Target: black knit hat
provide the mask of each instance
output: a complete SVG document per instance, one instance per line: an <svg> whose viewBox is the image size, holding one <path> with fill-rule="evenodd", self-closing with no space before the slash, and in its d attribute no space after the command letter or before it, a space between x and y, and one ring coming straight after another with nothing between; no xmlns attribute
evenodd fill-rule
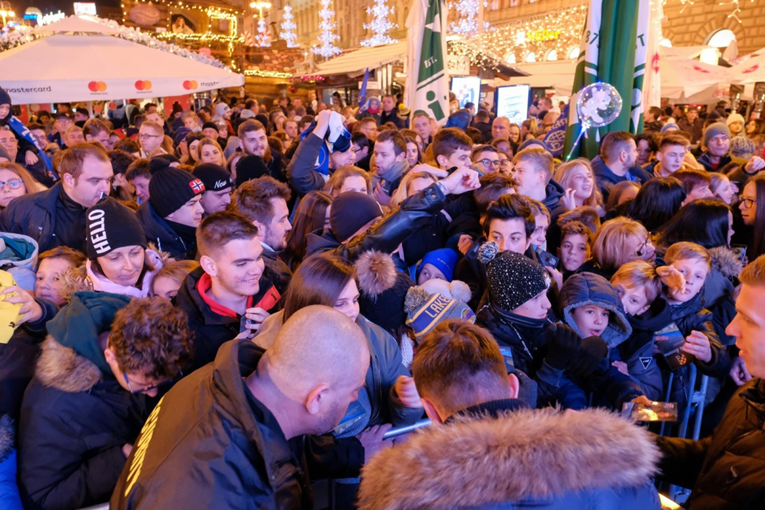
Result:
<svg viewBox="0 0 765 510"><path fill-rule="evenodd" d="M87 255L90 260L106 255L115 249L127 246L140 246L146 249L147 245L145 233L139 221L134 212L121 204L111 196L86 211L86 249Z"/></svg>
<svg viewBox="0 0 765 510"><path fill-rule="evenodd" d="M149 184L150 204L160 216L164 218L176 211L194 197L201 194L206 190L202 181L187 171L168 166L157 170L152 169L152 176Z"/></svg>
<svg viewBox="0 0 765 510"><path fill-rule="evenodd" d="M202 129L210 128L216 130L214 131L218 131L218 127L214 122L208 121L203 124Z"/></svg>
<svg viewBox="0 0 765 510"><path fill-rule="evenodd" d="M511 312L547 289L551 282L550 276L542 266L523 255L515 252L505 251L499 254L496 243L490 242L481 247L479 251L479 259L487 265L489 298L492 305L506 312Z"/></svg>
<svg viewBox="0 0 765 510"><path fill-rule="evenodd" d="M406 323L407 317L404 307L407 293L414 283L408 275L397 270L391 255L369 250L361 255L355 265L358 278L360 295L359 299L360 313L369 320L395 335L398 328Z"/></svg>
<svg viewBox="0 0 765 510"><path fill-rule="evenodd" d="M233 187L234 183L230 173L220 166L212 163L206 163L197 166L193 171L192 174L203 182L206 191L219 191Z"/></svg>
<svg viewBox="0 0 765 510"><path fill-rule="evenodd" d="M347 192L341 194L333 200L330 215L330 228L332 233L338 241L343 242L350 238L354 234L362 227L371 221L382 216L383 214L379 205L373 198L366 194L358 192Z"/></svg>

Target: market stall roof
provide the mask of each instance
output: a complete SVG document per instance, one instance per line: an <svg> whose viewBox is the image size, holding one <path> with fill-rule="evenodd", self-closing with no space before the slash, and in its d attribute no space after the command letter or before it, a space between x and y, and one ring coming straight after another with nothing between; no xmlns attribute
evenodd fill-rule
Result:
<svg viewBox="0 0 765 510"><path fill-rule="evenodd" d="M221 88L244 85L244 76L189 58L109 35L71 35L57 34L34 41L0 53L0 84L17 104L126 99L146 97L169 97Z"/></svg>
<svg viewBox="0 0 765 510"><path fill-rule="evenodd" d="M351 51L320 64L312 74L331 75L346 74L353 77L362 75L367 68L375 69L387 64L399 61L403 62L408 53L407 41L375 47L366 47ZM502 60L489 56L501 73L507 76L523 76L528 74L517 67Z"/></svg>
<svg viewBox="0 0 765 510"><path fill-rule="evenodd" d="M35 29L35 33L82 33L105 34L119 34L119 29L102 23L97 20L86 15L80 15L78 16L70 16L56 22L46 25L40 26Z"/></svg>
<svg viewBox="0 0 765 510"><path fill-rule="evenodd" d="M403 60L407 54L407 44L405 40L404 42L374 47L366 47L351 51L318 65L315 74L329 75L340 74L347 74L353 76L362 75L366 68L375 69L387 64Z"/></svg>

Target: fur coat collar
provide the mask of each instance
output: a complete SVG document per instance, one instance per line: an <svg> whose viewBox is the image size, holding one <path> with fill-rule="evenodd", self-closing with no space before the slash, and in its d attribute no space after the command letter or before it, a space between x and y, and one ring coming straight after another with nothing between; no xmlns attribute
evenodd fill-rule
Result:
<svg viewBox="0 0 765 510"><path fill-rule="evenodd" d="M43 386L50 387L69 393L89 391L101 380L102 374L96 364L75 352L71 347L67 347L61 344L49 334L41 346L41 352L37 362L35 375Z"/></svg>
<svg viewBox="0 0 765 510"><path fill-rule="evenodd" d="M659 452L648 432L607 411L595 409L563 414L553 409L512 411L496 419L463 416L444 426L433 426L410 438L403 447L394 447L382 451L363 469L359 497L361 510L392 509L441 509L474 508L489 504L557 496L576 491L637 487L646 483L656 470Z"/></svg>

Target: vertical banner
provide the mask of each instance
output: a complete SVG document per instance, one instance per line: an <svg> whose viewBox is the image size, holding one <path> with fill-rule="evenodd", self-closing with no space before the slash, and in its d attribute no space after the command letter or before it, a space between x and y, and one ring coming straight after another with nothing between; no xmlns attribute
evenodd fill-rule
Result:
<svg viewBox="0 0 765 510"><path fill-rule="evenodd" d="M608 132L621 131L636 132L640 120L632 121L639 116L643 109L642 90L646 56L646 40L650 10L650 0L591 0L587 19L580 46L580 54L575 74L565 149L568 153L579 134L580 126L578 117L574 114L580 89L596 82L604 82L616 87L625 105L620 114L610 125L589 129L584 140L580 143L572 157L582 155L591 158L597 155L600 141Z"/></svg>
<svg viewBox="0 0 765 510"><path fill-rule="evenodd" d="M415 0L406 22L409 60L405 102L413 115L421 111L426 113L442 125L446 122L449 112L448 96L449 90L449 80L446 70L446 56L445 19L442 0Z"/></svg>

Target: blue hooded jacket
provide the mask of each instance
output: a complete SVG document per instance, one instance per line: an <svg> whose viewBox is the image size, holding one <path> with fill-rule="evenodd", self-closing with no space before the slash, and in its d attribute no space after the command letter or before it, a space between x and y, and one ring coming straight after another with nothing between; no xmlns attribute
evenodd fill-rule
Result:
<svg viewBox="0 0 765 510"><path fill-rule="evenodd" d="M626 340L632 334L632 328L627 318L617 291L604 277L588 272L573 275L567 279L561 290L560 297L560 303L563 313L563 320L581 336L585 337L577 326L572 315L572 311L577 308L589 305L597 305L611 312L608 325L600 336L611 350Z"/></svg>

